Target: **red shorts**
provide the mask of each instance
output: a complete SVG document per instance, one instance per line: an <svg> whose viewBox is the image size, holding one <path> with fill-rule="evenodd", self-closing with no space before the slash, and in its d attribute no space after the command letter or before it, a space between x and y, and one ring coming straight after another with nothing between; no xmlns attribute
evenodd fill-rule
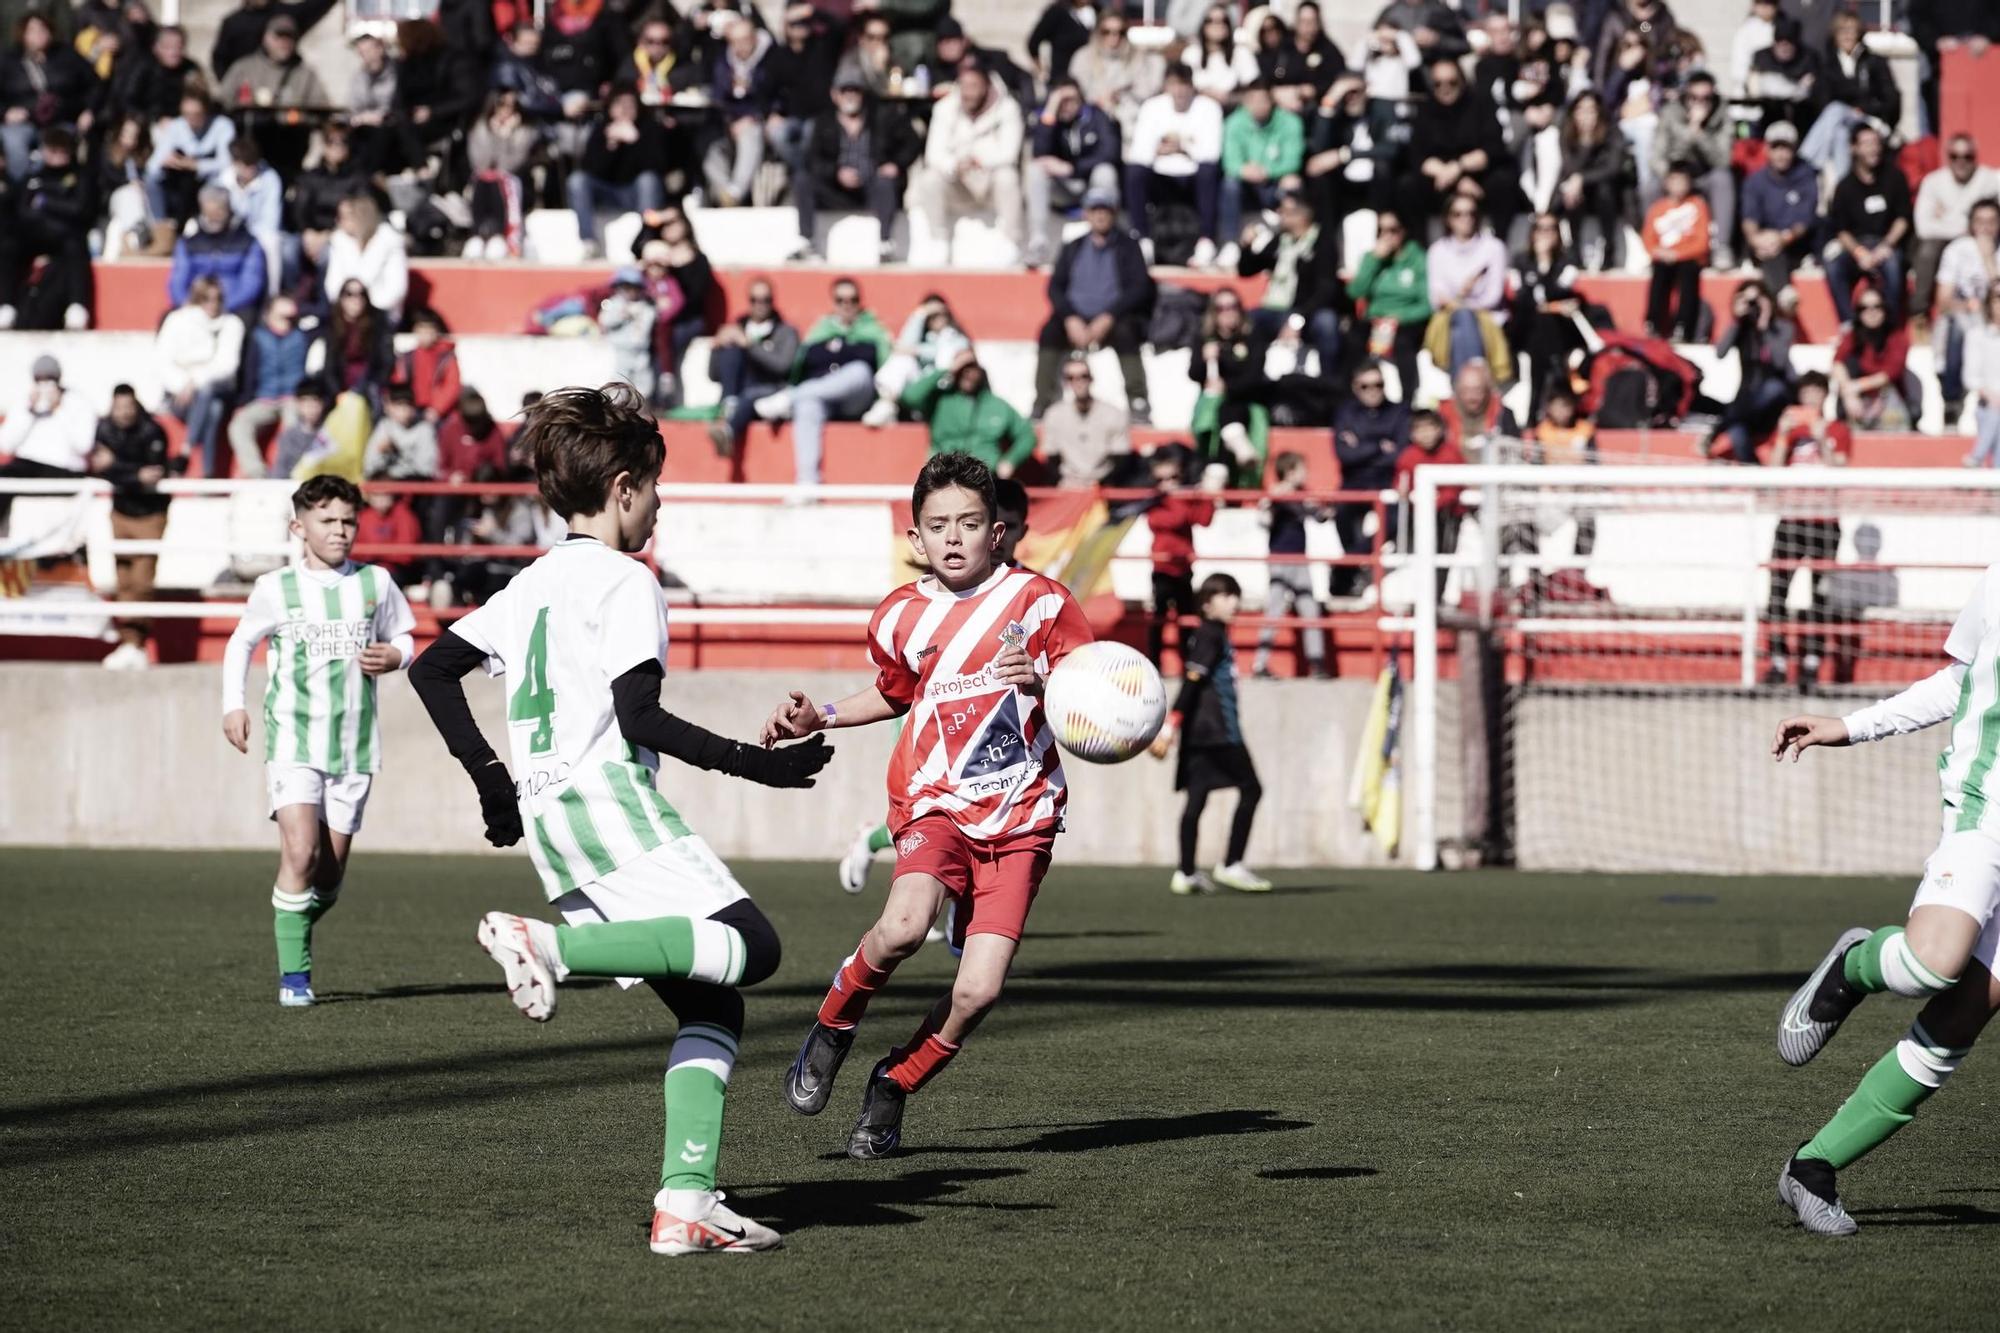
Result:
<svg viewBox="0 0 2000 1333"><path fill-rule="evenodd" d="M895 877L921 873L939 880L958 903L959 918L955 935L997 934L1018 942L1029 910L1050 863L1055 834L1051 828L991 842L974 842L946 815L933 813L918 818L897 831Z"/></svg>

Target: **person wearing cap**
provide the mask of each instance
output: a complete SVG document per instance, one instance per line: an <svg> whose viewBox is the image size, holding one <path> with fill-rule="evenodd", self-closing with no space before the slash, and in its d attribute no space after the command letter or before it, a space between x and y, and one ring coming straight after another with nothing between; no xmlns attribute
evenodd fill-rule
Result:
<svg viewBox="0 0 2000 1333"><path fill-rule="evenodd" d="M1092 191L1083 200L1089 230L1062 248L1047 283L1052 311L1039 336L1033 416L1040 417L1058 398L1061 365L1104 346L1113 349L1119 362L1131 423L1150 425L1149 393L1142 348L1157 291L1144 254L1135 236L1117 226L1117 199L1112 193Z"/></svg>
<svg viewBox="0 0 2000 1333"><path fill-rule="evenodd" d="M1218 242L1233 239L1220 232L1224 119L1220 103L1196 92L1191 69L1178 62L1167 69L1162 92L1144 101L1125 155L1126 206L1132 226L1143 239L1152 237L1151 205L1165 195L1193 204L1197 222L1197 240L1188 264L1201 269L1216 263Z"/></svg>
<svg viewBox="0 0 2000 1333"><path fill-rule="evenodd" d="M858 71L848 70L838 78L831 106L811 123L800 171L793 179L793 197L798 216L800 241L793 258L812 257L820 207L871 211L879 225L878 256L885 262L892 256L892 237L909 172L921 153L921 145L899 108L873 102Z"/></svg>
<svg viewBox="0 0 2000 1333"><path fill-rule="evenodd" d="M1750 75L1745 86L1746 95L1760 105L1763 125L1782 120L1798 125L1812 125L1824 101L1820 89L1824 77L1819 53L1803 42L1799 21L1783 12L1773 22L1772 44L1753 55Z"/></svg>
<svg viewBox="0 0 2000 1333"><path fill-rule="evenodd" d="M1023 205L1019 164L1025 139L1022 109L977 61L968 58L961 66L954 87L935 103L921 162L911 177L911 207L925 217L934 244L946 247L946 258L958 217L990 209L1003 236L1018 252L1022 241Z"/></svg>
<svg viewBox="0 0 2000 1333"><path fill-rule="evenodd" d="M9 409L0 428L0 454L9 460L0 466L0 479L51 480L80 477L89 470L96 420L80 398L66 395L61 384L62 370L55 357L42 353L31 365L32 382L25 401ZM4 530L12 501L12 496L0 491L0 530Z"/></svg>
<svg viewBox="0 0 2000 1333"><path fill-rule="evenodd" d="M645 274L639 267L627 265L616 270L611 279L611 291L598 306L597 325L613 352L613 375L628 382L649 403L654 401L658 380L655 351L659 308L648 292Z"/></svg>
<svg viewBox="0 0 2000 1333"><path fill-rule="evenodd" d="M1736 264L1731 246L1736 220L1736 187L1731 165L1734 140L1734 127L1724 108L1713 76L1703 69L1690 72L1677 99L1662 106L1651 142L1651 179L1663 183L1669 165L1680 161L1695 169L1694 190L1707 203L1713 230L1707 247L1714 267L1731 269ZM1642 201L1648 208L1658 196Z"/></svg>
<svg viewBox="0 0 2000 1333"><path fill-rule="evenodd" d="M930 454L967 453L987 464L999 479L1007 479L1032 456L1037 443L1033 425L991 389L985 370L970 347L959 351L948 366L936 368L909 384L899 396L899 406L930 426Z"/></svg>
<svg viewBox="0 0 2000 1333"><path fill-rule="evenodd" d="M1752 262L1758 265L1766 284L1774 291L1785 287L1799 264L1813 252L1820 230L1818 170L1798 158L1799 132L1789 121L1778 121L1765 131L1766 164L1743 181L1740 222Z"/></svg>
<svg viewBox="0 0 2000 1333"><path fill-rule="evenodd" d="M300 25L291 15L281 12L264 26L258 50L242 56L223 71L216 88L224 104L237 107L274 108L324 108L331 102L315 71L301 58L298 49Z"/></svg>
<svg viewBox="0 0 2000 1333"><path fill-rule="evenodd" d="M1050 225L1052 212L1076 207L1088 191L1115 192L1119 185L1120 135L1116 124L1101 108L1085 102L1075 80L1065 75L1052 81L1044 106L1034 118L1025 180L1027 248L1027 264L1041 267L1051 260Z"/></svg>
<svg viewBox="0 0 2000 1333"><path fill-rule="evenodd" d="M289 19L295 26L295 33L307 32L336 7L334 0L245 0L242 7L226 15L219 24L210 55L208 70L218 72L227 70L240 59L257 51L269 25L281 16Z"/></svg>

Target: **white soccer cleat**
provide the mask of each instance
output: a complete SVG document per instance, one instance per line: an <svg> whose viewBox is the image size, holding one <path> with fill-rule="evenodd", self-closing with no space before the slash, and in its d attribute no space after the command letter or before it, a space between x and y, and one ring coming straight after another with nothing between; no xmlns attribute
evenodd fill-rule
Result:
<svg viewBox="0 0 2000 1333"><path fill-rule="evenodd" d="M838 871L840 885L848 894L859 894L865 890L875 854L869 845L877 824L865 821L858 829L851 845L840 861Z"/></svg>
<svg viewBox="0 0 2000 1333"><path fill-rule="evenodd" d="M1170 891L1177 896L1190 896L1215 892L1215 886L1208 877L1199 872L1188 874L1177 870L1173 873L1170 883Z"/></svg>
<svg viewBox="0 0 2000 1333"><path fill-rule="evenodd" d="M540 1023L551 1019L557 1003L555 965L558 956L553 925L501 912L491 912L481 919L477 932L478 942L503 969L510 998L525 1016Z"/></svg>
<svg viewBox="0 0 2000 1333"><path fill-rule="evenodd" d="M1216 884L1240 892L1259 893L1270 892L1273 887L1271 882L1258 875L1243 862L1239 861L1234 863L1219 864L1212 869L1211 877Z"/></svg>
<svg viewBox="0 0 2000 1333"><path fill-rule="evenodd" d="M713 1193L713 1203L700 1217L684 1218L670 1213L664 1205L666 1190L658 1196L650 1233L649 1248L656 1254L677 1256L700 1253L745 1253L779 1248L783 1238L773 1229L741 1216L724 1204L725 1194L719 1190Z"/></svg>

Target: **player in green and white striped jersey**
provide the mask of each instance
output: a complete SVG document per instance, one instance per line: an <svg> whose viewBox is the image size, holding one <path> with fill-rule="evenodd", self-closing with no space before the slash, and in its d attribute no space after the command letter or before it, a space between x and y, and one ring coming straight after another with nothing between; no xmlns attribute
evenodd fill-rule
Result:
<svg viewBox="0 0 2000 1333"><path fill-rule="evenodd" d="M1788 718L1779 726L1774 751L1780 761L1814 746L1845 746L1913 732L1950 720L1950 735L1939 765L1943 810L1941 841L1927 862L1905 926L1848 930L1794 994L1782 1012L1778 1037L1780 1056L1799 1066L1815 1057L1865 995L1886 991L1927 1001L1904 1038L1865 1075L1857 1090L1819 1132L1796 1152L1779 1180L1779 1197L1811 1232L1844 1236L1858 1229L1837 1198L1834 1174L1884 1142L1952 1075L2000 1004L1995 955L2000 953L2000 749L2000 564L1987 569L1945 642L1949 665L1900 694L1839 718L1810 715Z"/></svg>
<svg viewBox="0 0 2000 1333"><path fill-rule="evenodd" d="M410 605L384 569L348 560L362 498L353 482L318 476L294 492L291 531L305 546L300 560L258 578L225 651L223 674L223 734L238 750L248 754L251 721L244 702L247 671L258 643L271 639L264 704L265 755L271 815L280 828L280 865L272 896L282 1006L301 1007L313 1004L311 940L314 925L337 901L348 856L383 752L376 706L377 676L405 667L413 653Z"/></svg>
<svg viewBox="0 0 2000 1333"><path fill-rule="evenodd" d="M772 1248L779 1235L725 1207L715 1186L725 1092L742 1030L742 987L769 976L779 961L777 934L727 869L656 788L660 755L776 787L809 787L832 751L809 744L769 751L721 738L661 711L667 643L666 607L655 575L630 557L652 538L664 452L657 425L626 385L553 392L529 410L518 444L532 455L544 499L569 521L569 536L438 639L412 669L412 682L444 738L479 790L488 841L503 847L527 837L531 857L563 926L495 911L480 921L477 938L503 969L514 1004L533 1020L553 1017L557 983L572 975L617 977L627 987L645 979L681 1022L665 1075L665 1150L650 1243L659 1254ZM481 665L505 678L512 775L479 733L459 681Z"/></svg>

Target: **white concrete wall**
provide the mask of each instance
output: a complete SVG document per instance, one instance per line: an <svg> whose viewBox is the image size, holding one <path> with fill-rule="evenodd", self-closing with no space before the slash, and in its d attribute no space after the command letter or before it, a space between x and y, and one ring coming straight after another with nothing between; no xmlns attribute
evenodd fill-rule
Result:
<svg viewBox="0 0 2000 1333"><path fill-rule="evenodd" d="M221 737L216 668L165 667L137 677L89 667L0 664L0 690L9 712L0 749L0 844L262 849L272 845L260 759L238 755ZM1267 791L1250 859L1267 866L1374 865L1381 859L1344 802L1370 689L1366 681L1246 683L1244 714ZM882 818L889 731L875 728L836 734L837 757L811 792L778 792L669 763L661 785L686 818L725 858L834 859L845 849L859 823ZM423 852L485 852L472 787L443 748L406 681L394 677L381 689L385 763L360 840L365 849ZM1172 766L1143 757L1114 768L1071 762L1071 820L1059 853L1066 861L1162 865L1173 860L1180 799L1172 790ZM856 688L868 678L861 669L849 674L688 673L670 679L666 706L723 734L748 737L787 688L804 688L817 699ZM501 685L478 677L467 682L483 725L496 741L502 737ZM1220 858L1234 799L1224 794L1211 801L1202 846L1205 864Z"/></svg>

